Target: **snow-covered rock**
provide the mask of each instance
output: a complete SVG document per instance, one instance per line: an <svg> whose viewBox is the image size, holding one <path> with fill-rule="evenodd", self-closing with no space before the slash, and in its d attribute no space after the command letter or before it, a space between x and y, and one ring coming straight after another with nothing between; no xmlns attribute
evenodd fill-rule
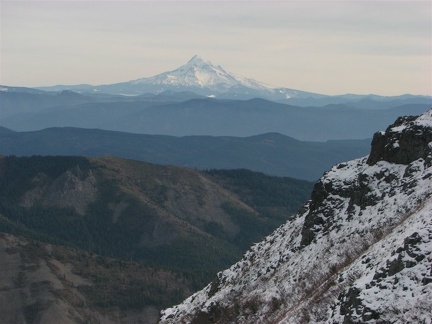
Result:
<svg viewBox="0 0 432 324"><path fill-rule="evenodd" d="M180 304L162 312L161 323L358 323L362 322L383 323L431 323L432 317L432 109L420 116L400 118L384 132L375 133L372 145L371 154L367 157L336 165L322 177L316 185L309 202L304 205L295 217L261 242L251 247L241 260L230 268L219 273L216 280Z"/></svg>

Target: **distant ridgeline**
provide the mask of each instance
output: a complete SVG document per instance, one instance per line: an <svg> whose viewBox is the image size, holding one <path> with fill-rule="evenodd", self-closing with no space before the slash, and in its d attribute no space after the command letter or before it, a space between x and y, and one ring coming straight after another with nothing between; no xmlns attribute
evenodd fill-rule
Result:
<svg viewBox="0 0 432 324"><path fill-rule="evenodd" d="M272 175L286 176L314 181L334 164L366 155L369 151L371 134L385 127L400 115L415 115L423 113L432 106L432 97L407 95L393 97L352 95L326 96L289 89L268 89L260 94L284 94L278 100L259 96L248 98L234 96L228 99L224 97L209 98L192 90L166 89L152 93L144 91L149 82L158 82L159 90L167 73L157 78L132 81L126 84L108 85L105 92L100 88L80 86L48 88L56 92L34 89L2 86L0 93L1 108L0 121L0 155L77 155L91 157L109 155L161 164L170 164L202 169L229 169L244 168ZM211 73L221 68L197 57L176 72L182 74L201 68ZM142 93L128 96L115 93L114 89L127 87L139 88ZM246 80L227 77L225 81L242 82ZM254 84L255 90L263 89L259 83Z"/></svg>
<svg viewBox="0 0 432 324"><path fill-rule="evenodd" d="M315 141L358 139L368 138L376 131L384 128L398 116L421 114L432 106L432 97L406 94L398 96L361 95L349 94L333 96L280 87L270 87L258 81L236 75L196 55L185 64L176 69L150 77L118 83L93 86L88 84L46 87L37 89L0 85L0 99L2 106L0 125L16 131L31 131L54 127L73 127L109 130L145 134L183 136L205 135L216 136L238 136L243 137L275 132L300 140Z"/></svg>
<svg viewBox="0 0 432 324"><path fill-rule="evenodd" d="M272 133L249 137L225 137L196 136L180 137L136 134L90 129L68 128L52 128L39 131L25 132L14 132L4 128L0 128L0 154L24 156L35 155L76 155L93 157L109 155L167 165L178 165L202 169L233 169L244 168L265 173L270 175L287 176L311 181L319 178L325 170L337 163L366 155L370 147L370 139L362 140L345 140L322 142L309 142L299 141L284 135Z"/></svg>

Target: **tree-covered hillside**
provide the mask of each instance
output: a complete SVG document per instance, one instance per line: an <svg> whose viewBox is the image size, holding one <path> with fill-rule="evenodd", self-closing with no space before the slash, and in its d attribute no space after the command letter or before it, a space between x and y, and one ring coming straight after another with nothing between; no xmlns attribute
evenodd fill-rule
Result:
<svg viewBox="0 0 432 324"><path fill-rule="evenodd" d="M245 170L223 171L214 170L206 172L171 166L162 166L110 157L91 159L79 157L65 157L43 156L21 157L10 156L0 158L0 231L47 243L65 245L102 256L137 262L143 266L165 270L180 277L179 292L174 298L171 294L148 302L159 308L181 300L186 294L196 290L212 279L216 272L236 261L251 244L258 241L284 222L308 197L312 189L312 183L287 178L275 177Z"/></svg>

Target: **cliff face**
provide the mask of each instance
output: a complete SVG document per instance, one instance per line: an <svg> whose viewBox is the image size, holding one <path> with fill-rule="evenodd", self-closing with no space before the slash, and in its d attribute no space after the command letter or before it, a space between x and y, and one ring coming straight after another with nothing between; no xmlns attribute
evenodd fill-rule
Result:
<svg viewBox="0 0 432 324"><path fill-rule="evenodd" d="M432 109L419 117L401 117L384 132L374 134L370 156L333 166L316 184L310 201L304 205L293 220L286 223L260 243L253 246L238 263L218 274L217 278L203 290L191 296L181 304L162 312L161 323L287 323L318 322L341 323L379 321L429 323L432 319L432 253Z"/></svg>

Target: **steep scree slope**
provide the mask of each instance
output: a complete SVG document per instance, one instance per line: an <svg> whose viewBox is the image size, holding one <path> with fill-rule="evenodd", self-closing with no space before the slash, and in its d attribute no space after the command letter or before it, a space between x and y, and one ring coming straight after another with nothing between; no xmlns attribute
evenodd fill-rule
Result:
<svg viewBox="0 0 432 324"><path fill-rule="evenodd" d="M161 323L300 323L311 322L334 323L370 322L415 323L430 323L432 319L432 220L432 109L420 116L400 118L384 132L375 133L370 156L337 165L324 175L315 186L311 199L293 219L282 226L260 243L253 246L238 263L218 274L217 279L201 291L191 296L181 304L162 312Z"/></svg>

